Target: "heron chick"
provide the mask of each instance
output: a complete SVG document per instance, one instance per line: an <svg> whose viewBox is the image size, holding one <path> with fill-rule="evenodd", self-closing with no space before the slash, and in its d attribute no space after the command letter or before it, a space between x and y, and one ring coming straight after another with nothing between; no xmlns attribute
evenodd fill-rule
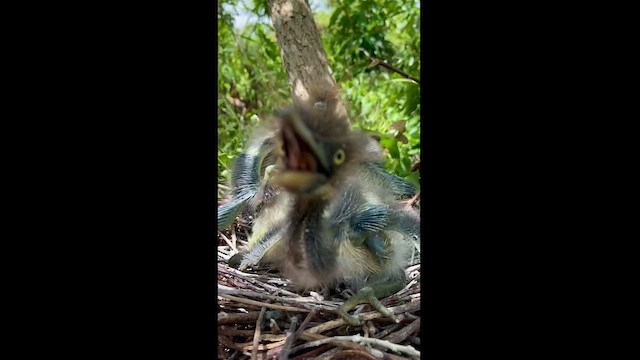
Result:
<svg viewBox="0 0 640 360"><path fill-rule="evenodd" d="M257 168L240 165L241 169L252 169L253 190L268 184L281 190L271 205L261 210L254 223L248 251L242 255L241 269L259 263L273 264L289 279L301 289L315 289L343 283L358 291L338 312L351 325L360 325L360 321L347 313L359 303L369 303L388 317L394 317L377 299L395 293L403 287L405 282L404 270L419 235L420 222L418 215L401 207L396 200L400 193L410 193L412 188L406 181L385 172L381 167L382 153L378 145L369 135L352 129L335 93L320 91L311 94L309 103L296 105L293 109L281 112L274 123L275 130L269 140L269 149L274 155L272 172L266 179L254 176Z"/></svg>

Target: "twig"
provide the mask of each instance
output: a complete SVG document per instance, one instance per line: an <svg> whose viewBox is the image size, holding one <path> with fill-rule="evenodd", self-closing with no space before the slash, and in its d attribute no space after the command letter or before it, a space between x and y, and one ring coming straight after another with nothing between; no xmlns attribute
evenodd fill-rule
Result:
<svg viewBox="0 0 640 360"><path fill-rule="evenodd" d="M253 281L253 279L264 279L271 280L271 278L263 275L246 273L231 267L225 264L218 263L218 271L221 272L237 276L243 278L244 278L250 281Z"/></svg>
<svg viewBox="0 0 640 360"><path fill-rule="evenodd" d="M409 266L405 271L407 273L412 273L412 272L420 269L420 264L416 264L416 265Z"/></svg>
<svg viewBox="0 0 640 360"><path fill-rule="evenodd" d="M271 304L262 302L233 296L224 294L218 294L218 296L232 300L237 302L251 305L262 306L275 309L294 312L308 312L311 310L294 307L284 306L275 304Z"/></svg>
<svg viewBox="0 0 640 360"><path fill-rule="evenodd" d="M235 253L239 252L237 250L237 240L236 235L235 226L231 226L232 247L232 249Z"/></svg>
<svg viewBox="0 0 640 360"><path fill-rule="evenodd" d="M282 349L282 347L277 347L279 348L268 349L266 353L264 354L263 359L276 359L279 355Z"/></svg>
<svg viewBox="0 0 640 360"><path fill-rule="evenodd" d="M288 336L284 346L279 355L279 359L284 360L288 359L291 349L292 344L295 342L311 319L315 316L316 310L314 309L307 315L303 321L298 329L294 333L293 331L295 327L295 323L292 322L289 335ZM294 317L294 319L298 319Z"/></svg>
<svg viewBox="0 0 640 360"><path fill-rule="evenodd" d="M255 284L254 285L255 281L251 281L235 276L229 277L225 280L232 285L243 289L248 288L252 289L256 291L264 291L263 288ZM218 283L218 289L219 293L222 289L234 289L236 288L229 287L222 284ZM234 294L229 293L232 295Z"/></svg>
<svg viewBox="0 0 640 360"><path fill-rule="evenodd" d="M312 303L314 307L319 307L329 311L333 311L340 306L337 302L319 301L311 297L304 297L300 296L296 297L285 297L277 296L250 291L229 288L223 285L218 285L218 294L239 295L261 298L280 302L299 303ZM305 304L301 304L302 306L307 305Z"/></svg>
<svg viewBox="0 0 640 360"><path fill-rule="evenodd" d="M280 341L267 344L259 344L258 346L258 350L263 351L272 349L280 347L282 347L285 341L284 339ZM253 343L243 343L245 344L240 344L242 347L241 351L253 351L254 347L253 348ZM252 354L248 354L249 358Z"/></svg>
<svg viewBox="0 0 640 360"><path fill-rule="evenodd" d="M259 316L259 312L255 312L243 313L233 313L219 312L217 318L218 324L221 325L231 324L248 323L254 322Z"/></svg>
<svg viewBox="0 0 640 360"><path fill-rule="evenodd" d="M337 341L348 341L364 345L373 345L385 348L395 352L410 355L408 356L419 358L421 353L411 346L407 346L395 344L388 341L374 338L365 338L359 335L347 336L338 336L309 342L299 346L295 349L293 351L316 346L328 343L333 343ZM374 356L377 354L373 351L376 349L371 349Z"/></svg>
<svg viewBox="0 0 640 360"><path fill-rule="evenodd" d="M410 210L415 202L420 198L420 191L416 193L416 195L411 198L412 199L407 200L405 207L406 210Z"/></svg>
<svg viewBox="0 0 640 360"><path fill-rule="evenodd" d="M341 349L327 344L305 353L289 359L291 360L316 359L320 360L322 359L326 359L328 360L332 358L333 354Z"/></svg>
<svg viewBox="0 0 640 360"><path fill-rule="evenodd" d="M406 357L402 357L394 355L389 353L385 353L385 360L407 360L407 358Z"/></svg>
<svg viewBox="0 0 640 360"><path fill-rule="evenodd" d="M373 336L373 337L378 338L382 338L390 333L394 331L402 325L400 324L392 324L383 331Z"/></svg>
<svg viewBox="0 0 640 360"><path fill-rule="evenodd" d="M276 321L272 318L271 317L269 325L273 334L282 334L282 330L279 327Z"/></svg>
<svg viewBox="0 0 640 360"><path fill-rule="evenodd" d="M353 359L358 358L370 360L377 360L377 358L366 352L358 350L343 350L338 352L331 358L334 359Z"/></svg>
<svg viewBox="0 0 640 360"><path fill-rule="evenodd" d="M254 330L246 330L227 327L222 326L218 328L218 334L226 336L241 336L250 337L254 335ZM260 340L268 341L273 342L278 341L282 341L287 338L283 335L270 334L260 334Z"/></svg>
<svg viewBox="0 0 640 360"><path fill-rule="evenodd" d="M237 329L234 327L219 326L218 329L218 335L231 336L250 336L254 334L254 331L250 330L245 330Z"/></svg>
<svg viewBox="0 0 640 360"><path fill-rule="evenodd" d="M372 63L368 66L371 67L377 66L379 65L395 72L406 78L412 80L418 84L420 84L420 80L389 64L379 59L373 59Z"/></svg>
<svg viewBox="0 0 640 360"><path fill-rule="evenodd" d="M316 314L316 310L314 308L306 317L301 324L298 330L296 331L295 336L296 337L297 337L303 332L307 325L310 321Z"/></svg>
<svg viewBox="0 0 640 360"><path fill-rule="evenodd" d="M409 282L409 284L392 296L386 298L381 301L384 305L388 305L392 300L394 300L398 301L403 299L407 296L405 296L412 288L418 281L415 279Z"/></svg>
<svg viewBox="0 0 640 360"><path fill-rule="evenodd" d="M378 331L378 330L375 326L375 324L371 321L367 321L366 324L366 328L369 335L370 336L371 336L375 335Z"/></svg>
<svg viewBox="0 0 640 360"><path fill-rule="evenodd" d="M253 346L251 359L256 360L257 358L258 347L260 339L261 325L266 311L266 307L262 307L258 318L256 324L253 341Z"/></svg>
<svg viewBox="0 0 640 360"><path fill-rule="evenodd" d="M413 314L408 313L404 313L404 315L405 315L407 319L415 320L420 319L420 317Z"/></svg>
<svg viewBox="0 0 640 360"><path fill-rule="evenodd" d="M372 63L368 66L369 68L380 65L390 70L395 72L404 77L412 80L418 84L420 84L420 80L412 76L401 70L396 68L389 64L379 59L371 57L369 53L365 50L365 49L361 48L359 50L365 54L368 58L372 60Z"/></svg>
<svg viewBox="0 0 640 360"><path fill-rule="evenodd" d="M249 282L253 284L259 283L258 285L262 286L263 288L281 293L284 295L296 296L300 296L299 295L281 288L274 286L268 284L257 280L258 279L275 280L265 276L245 273L241 271L234 269L222 264L218 263L218 269L219 273L224 273L238 277ZM283 281L281 282L285 284L289 284L287 282Z"/></svg>
<svg viewBox="0 0 640 360"><path fill-rule="evenodd" d="M217 254L223 261L227 262L232 255L231 256L231 251L229 246L225 245L226 246L218 246L217 249ZM218 261L221 261L219 258Z"/></svg>
<svg viewBox="0 0 640 360"><path fill-rule="evenodd" d="M298 319L295 316L291 318L291 325L287 334L288 334L284 345L279 355L279 360L287 360L292 345L295 340L295 328L297 324Z"/></svg>
<svg viewBox="0 0 640 360"><path fill-rule="evenodd" d="M330 343L333 345L338 346L344 348L364 351L368 351L372 350L373 355L381 358L383 353L375 349L370 349L362 345L353 342L337 340ZM317 341L331 339L330 337L325 336L317 334L310 334L303 332L300 336L301 339L308 341ZM303 349L302 345L292 349L292 353L296 352Z"/></svg>
<svg viewBox="0 0 640 360"><path fill-rule="evenodd" d="M346 324L346 323L342 318L330 321L329 321L307 330L303 333L317 334ZM389 308L390 311L395 314L400 314L405 312L409 312L416 311L420 308L420 302L412 303L405 304L395 307ZM366 321L378 318L384 317L384 315L377 311L367 312L368 313L361 314L357 317L362 321Z"/></svg>
<svg viewBox="0 0 640 360"><path fill-rule="evenodd" d="M244 273L242 271L231 268L225 265L221 266L222 264L218 263L218 271L234 276L238 277L249 282L253 284L259 283L258 285L268 290L285 295L296 296L300 296L300 295L273 285L268 284L265 282L259 280L264 278L264 280L274 282L279 280L267 276ZM291 285L288 281L280 280L278 281L283 285Z"/></svg>
<svg viewBox="0 0 640 360"><path fill-rule="evenodd" d="M364 335L362 335L366 338L370 337L369 336L369 326L367 326L366 324L362 326L362 328Z"/></svg>
<svg viewBox="0 0 640 360"><path fill-rule="evenodd" d="M247 228L251 228L250 223L246 221L246 219L242 217L238 217L236 223L239 226L244 228L247 239L249 238L249 235L247 231Z"/></svg>
<svg viewBox="0 0 640 360"><path fill-rule="evenodd" d="M220 235L223 239L229 246L229 247L234 248L230 240L220 231L218 231L218 235Z"/></svg>
<svg viewBox="0 0 640 360"><path fill-rule="evenodd" d="M400 343L408 337L413 333L419 329L420 323L420 319L418 318L407 326L404 327L398 331L391 334L382 339L394 343Z"/></svg>

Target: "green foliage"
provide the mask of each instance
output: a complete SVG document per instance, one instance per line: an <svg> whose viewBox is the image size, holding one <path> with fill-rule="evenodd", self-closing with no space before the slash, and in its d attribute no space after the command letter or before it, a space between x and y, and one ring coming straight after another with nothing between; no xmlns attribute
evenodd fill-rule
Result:
<svg viewBox="0 0 640 360"><path fill-rule="evenodd" d="M418 174L411 171L412 165L420 161L420 87L416 83L380 66L369 67L373 58L379 59L415 77L419 78L420 64L419 0L390 1L386 0L329 0L327 12L311 0L315 20L321 31L321 37L335 78L341 88L341 94L347 104L354 127L378 133L387 158L386 169L418 184ZM218 75L218 177L221 182L227 181L232 161L242 149L255 122L251 120L252 115L264 120L279 107L289 103L289 90L283 65L271 22L267 15L264 1L220 0L218 12L218 36L219 46ZM244 14L251 14L250 20L240 29L234 28L233 21Z"/></svg>

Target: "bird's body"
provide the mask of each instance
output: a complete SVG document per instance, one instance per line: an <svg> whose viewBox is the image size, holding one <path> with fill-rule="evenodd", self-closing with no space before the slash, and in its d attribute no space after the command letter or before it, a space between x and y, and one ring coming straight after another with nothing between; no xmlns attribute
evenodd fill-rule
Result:
<svg viewBox="0 0 640 360"><path fill-rule="evenodd" d="M391 222L404 217L419 225L417 216L397 206L393 196L387 190L376 184L360 185L361 177L357 172L344 180L340 187L323 196L310 198L283 193L278 196L276 203L263 211L254 224L254 233L250 240L250 249L244 257L242 268L261 262L278 266L285 277L303 289L319 288L344 282L354 289L360 289L369 278L380 277L401 278L413 248L412 242L417 234L408 235L403 229L395 228Z"/></svg>
<svg viewBox="0 0 640 360"><path fill-rule="evenodd" d="M252 142L254 161L237 163L235 183L240 185L241 190L234 193L235 205L226 207L219 224L225 224L240 204L262 201L261 189L272 186L279 190L272 203L262 208L254 223L248 251L243 255L240 267L245 268L259 262L274 265L289 279L301 289L321 288L343 282L354 290L367 289L364 301L390 294L400 289L404 282L404 269L419 237L420 218L412 211L403 209L397 201L397 197L412 194L412 186L402 179L382 170L382 151L371 136L351 129L345 114L339 110L336 93L315 91L307 104L298 104L294 109L280 113L271 130ZM269 156L268 166L259 166L268 155L258 155L255 149L264 149ZM358 300L354 298L350 305L346 305L341 314L348 319L346 313Z"/></svg>

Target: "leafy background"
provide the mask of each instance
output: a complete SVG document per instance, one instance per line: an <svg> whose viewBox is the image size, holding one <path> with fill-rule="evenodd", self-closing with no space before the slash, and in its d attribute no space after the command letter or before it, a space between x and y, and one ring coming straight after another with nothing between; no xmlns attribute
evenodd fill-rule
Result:
<svg viewBox="0 0 640 360"><path fill-rule="evenodd" d="M365 53L384 61L419 79L420 70L420 4L418 0L389 1L385 0L309 0L335 79L339 85L354 127L378 133L386 158L385 167L390 171L418 185L419 172L414 169L420 161L420 88L418 84L382 67L369 67L371 60ZM218 163L218 179L221 184L227 182L234 159L243 148L253 127L260 121L266 119L278 108L289 104L289 89L277 42L266 8L266 1L254 0L219 0L218 5Z"/></svg>

